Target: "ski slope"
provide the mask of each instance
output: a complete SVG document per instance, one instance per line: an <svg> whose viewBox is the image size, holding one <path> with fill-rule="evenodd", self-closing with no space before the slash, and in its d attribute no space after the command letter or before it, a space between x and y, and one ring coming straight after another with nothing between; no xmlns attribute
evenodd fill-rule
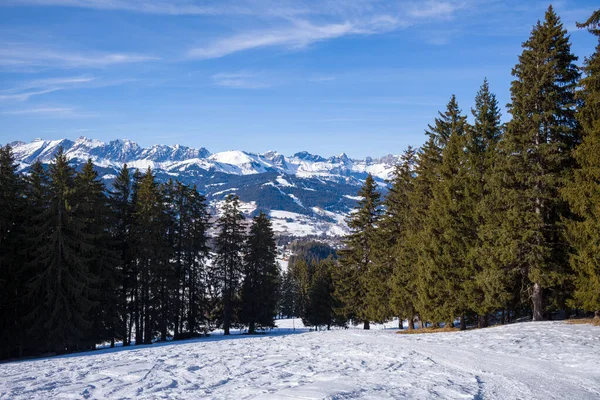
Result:
<svg viewBox="0 0 600 400"><path fill-rule="evenodd" d="M364 331L357 329L311 332L300 329L291 331L291 321L284 321L283 327L263 336L234 335L228 338L220 336L177 343L122 349L111 349L60 357L0 364L0 399L67 399L72 398L209 399L347 399L437 398L448 399L600 399L600 328L587 325L570 325L560 322L522 323L479 330L421 335L397 335L393 329Z"/></svg>

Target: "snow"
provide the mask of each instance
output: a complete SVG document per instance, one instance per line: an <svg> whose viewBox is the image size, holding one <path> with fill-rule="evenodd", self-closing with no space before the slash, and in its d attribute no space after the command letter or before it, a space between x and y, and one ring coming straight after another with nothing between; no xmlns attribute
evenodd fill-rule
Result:
<svg viewBox="0 0 600 400"><path fill-rule="evenodd" d="M418 335L396 335L394 329L364 331L357 329L307 332L298 320L284 320L271 334L257 336L235 335L230 337L216 336L176 343L159 344L122 349L110 349L52 358L0 364L0 399L124 398L155 399L240 398L269 399L342 399L349 398L372 399L414 398L469 399L595 399L600 398L600 365L597 361L600 354L600 329L589 325L570 325L560 322L523 323L471 331Z"/></svg>
<svg viewBox="0 0 600 400"><path fill-rule="evenodd" d="M295 185L286 180L283 176L278 176L276 180L279 185L285 187L295 187Z"/></svg>

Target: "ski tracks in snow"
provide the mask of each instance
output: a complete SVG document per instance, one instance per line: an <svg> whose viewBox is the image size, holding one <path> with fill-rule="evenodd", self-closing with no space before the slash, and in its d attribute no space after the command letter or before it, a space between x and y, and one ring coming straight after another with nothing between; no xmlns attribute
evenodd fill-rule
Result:
<svg viewBox="0 0 600 400"><path fill-rule="evenodd" d="M210 338L165 345L158 345L122 350L108 350L0 365L0 399L99 399L108 398L175 399L222 398L241 399L381 399L404 398L479 399L599 399L600 393L597 384L600 380L600 328L589 326L547 322L518 324L472 331L423 335L397 335L392 331L371 331L347 330L253 337Z"/></svg>

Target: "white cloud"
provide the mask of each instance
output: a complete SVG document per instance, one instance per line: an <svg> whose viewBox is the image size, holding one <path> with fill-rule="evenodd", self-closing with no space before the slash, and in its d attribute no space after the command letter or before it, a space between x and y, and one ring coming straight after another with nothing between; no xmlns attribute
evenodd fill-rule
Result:
<svg viewBox="0 0 600 400"><path fill-rule="evenodd" d="M320 25L315 25L308 21L294 21L293 26L286 28L248 32L230 37L217 40L207 46L194 48L188 51L189 58L204 59L217 58L240 51L271 46L281 46L292 49L300 49L316 42L356 34L370 34L392 29L397 26L397 20L391 19L378 19L373 23L362 26L349 22Z"/></svg>
<svg viewBox="0 0 600 400"><path fill-rule="evenodd" d="M37 115L55 117L72 117L83 116L83 114L77 113L74 109L65 107L38 107L36 108L32 108L2 111L1 114L8 115Z"/></svg>
<svg viewBox="0 0 600 400"><path fill-rule="evenodd" d="M465 7L465 4L460 2L429 0L427 1L423 1L416 4L410 8L408 14L413 17L418 18L447 18L452 16L455 11Z"/></svg>
<svg viewBox="0 0 600 400"><path fill-rule="evenodd" d="M271 86L265 80L255 74L243 72L237 73L220 73L212 76L213 81L216 85L229 88L244 89L254 89L265 88Z"/></svg>
<svg viewBox="0 0 600 400"><path fill-rule="evenodd" d="M19 102L24 102L30 99L31 97L46 94L59 90L61 89L45 89L47 90L29 91L15 93L11 91L6 91L0 92L0 102L6 102L10 101Z"/></svg>
<svg viewBox="0 0 600 400"><path fill-rule="evenodd" d="M246 13L250 10L232 4L225 6L212 6L204 4L200 2L195 2L176 0L4 0L4 6L49 6L85 8L110 11L115 11L117 10L153 14L180 15L215 15L237 13Z"/></svg>
<svg viewBox="0 0 600 400"><path fill-rule="evenodd" d="M12 44L0 44L0 67L12 67L37 66L66 68L89 67L103 67L111 65L157 60L159 58L151 56L131 53L110 53L88 52L79 52L52 50L36 47L31 47L21 44Z"/></svg>

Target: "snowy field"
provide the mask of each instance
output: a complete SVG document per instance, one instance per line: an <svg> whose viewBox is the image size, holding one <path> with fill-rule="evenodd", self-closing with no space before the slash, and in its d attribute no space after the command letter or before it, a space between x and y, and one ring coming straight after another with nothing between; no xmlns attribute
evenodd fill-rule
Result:
<svg viewBox="0 0 600 400"><path fill-rule="evenodd" d="M350 398L373 399L407 398L414 399L600 399L600 328L587 325L570 325L560 322L523 323L471 331L417 335L397 335L393 329L365 331L357 329L311 332L290 329L291 321L283 321L283 327L265 336L234 335L228 338L221 336L176 343L124 349L110 349L61 357L0 364L0 399L64 399L75 398L98 399L197 399L201 398L230 399L343 399Z"/></svg>

